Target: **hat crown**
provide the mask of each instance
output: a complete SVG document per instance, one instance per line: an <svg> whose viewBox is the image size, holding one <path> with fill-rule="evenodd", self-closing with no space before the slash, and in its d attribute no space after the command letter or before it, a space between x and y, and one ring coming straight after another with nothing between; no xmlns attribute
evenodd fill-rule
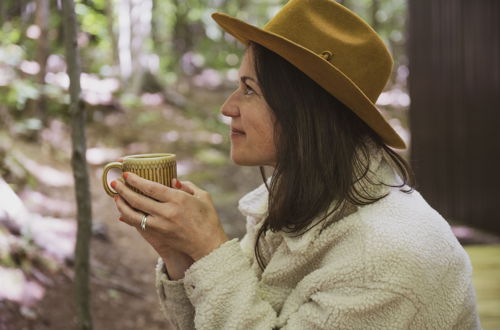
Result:
<svg viewBox="0 0 500 330"><path fill-rule="evenodd" d="M373 29L357 15L333 0L291 0L264 26L263 30L283 37L313 52L328 61L355 83L374 104L387 82L393 67L393 60L385 44Z"/></svg>

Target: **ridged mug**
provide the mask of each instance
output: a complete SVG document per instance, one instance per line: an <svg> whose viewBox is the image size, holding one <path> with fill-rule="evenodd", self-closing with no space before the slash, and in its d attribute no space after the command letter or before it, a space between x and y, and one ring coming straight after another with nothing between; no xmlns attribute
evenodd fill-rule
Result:
<svg viewBox="0 0 500 330"><path fill-rule="evenodd" d="M115 167L123 172L131 172L148 180L160 183L167 186L172 187L172 179L177 178L176 159L176 155L169 153L153 153L151 154L140 154L124 156L122 162L112 162L105 165L102 176L102 182L104 189L109 196L113 197L118 193L110 187L107 181L108 171ZM127 184L132 190L143 195L145 195L137 189Z"/></svg>

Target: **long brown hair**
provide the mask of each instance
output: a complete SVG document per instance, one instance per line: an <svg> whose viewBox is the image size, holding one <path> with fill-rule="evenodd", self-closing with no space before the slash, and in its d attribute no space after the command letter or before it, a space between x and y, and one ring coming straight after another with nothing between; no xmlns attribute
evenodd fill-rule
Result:
<svg viewBox="0 0 500 330"><path fill-rule="evenodd" d="M409 164L399 155L384 143L378 135L348 108L306 75L280 56L257 43L250 42L256 74L264 97L276 118L274 133L274 139L276 146L276 162L270 186L267 184L264 168L260 167L262 177L269 192L268 213L258 232L255 247L256 258L261 269L265 269L259 248L259 238L269 230L276 232L281 230L288 233L300 233L319 215L327 212L335 200L334 210L324 216L318 224L349 202L353 205L365 205L373 203L387 196L366 196L355 188L354 183L364 178L368 172L370 149L374 145L383 150L392 162L404 183L400 185L383 185L402 188L406 183L411 188L403 192L411 193L415 185L414 174ZM358 179L355 173L363 173ZM361 150L361 155L355 150Z"/></svg>

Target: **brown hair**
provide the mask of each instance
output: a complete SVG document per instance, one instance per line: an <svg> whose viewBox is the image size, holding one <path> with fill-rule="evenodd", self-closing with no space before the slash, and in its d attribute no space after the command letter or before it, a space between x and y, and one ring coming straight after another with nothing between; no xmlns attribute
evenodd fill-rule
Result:
<svg viewBox="0 0 500 330"><path fill-rule="evenodd" d="M257 235L255 246L256 258L261 269L265 269L259 249L259 239L268 230L275 232L282 230L288 233L299 233L305 228L319 215L329 210L333 202L336 202L332 211L324 216L318 223L322 222L338 209L342 210L347 203L354 205L365 205L373 203L387 196L365 196L355 188L354 183L365 178L369 169L371 149L374 145L385 152L399 173L403 183L395 186L382 183L386 186L402 188L406 183L411 188L403 192L411 193L415 185L414 175L409 164L399 155L384 143L378 135L348 108L306 75L280 56L257 43L250 42L249 46L253 51L253 60L257 77L264 98L270 107L276 119L274 134L274 139L276 146L276 162L270 186L267 185L264 167L260 167L262 177L269 192L268 213ZM356 178L356 173L362 173L361 178ZM362 154L357 153L358 148Z"/></svg>

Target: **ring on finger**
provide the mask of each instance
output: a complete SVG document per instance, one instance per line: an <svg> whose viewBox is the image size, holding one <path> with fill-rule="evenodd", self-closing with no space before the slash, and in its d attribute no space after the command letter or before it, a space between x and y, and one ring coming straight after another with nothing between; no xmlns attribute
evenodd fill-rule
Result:
<svg viewBox="0 0 500 330"><path fill-rule="evenodd" d="M143 214L141 221L141 224L140 225L142 230L145 231L146 229L147 218L148 216L147 214Z"/></svg>

